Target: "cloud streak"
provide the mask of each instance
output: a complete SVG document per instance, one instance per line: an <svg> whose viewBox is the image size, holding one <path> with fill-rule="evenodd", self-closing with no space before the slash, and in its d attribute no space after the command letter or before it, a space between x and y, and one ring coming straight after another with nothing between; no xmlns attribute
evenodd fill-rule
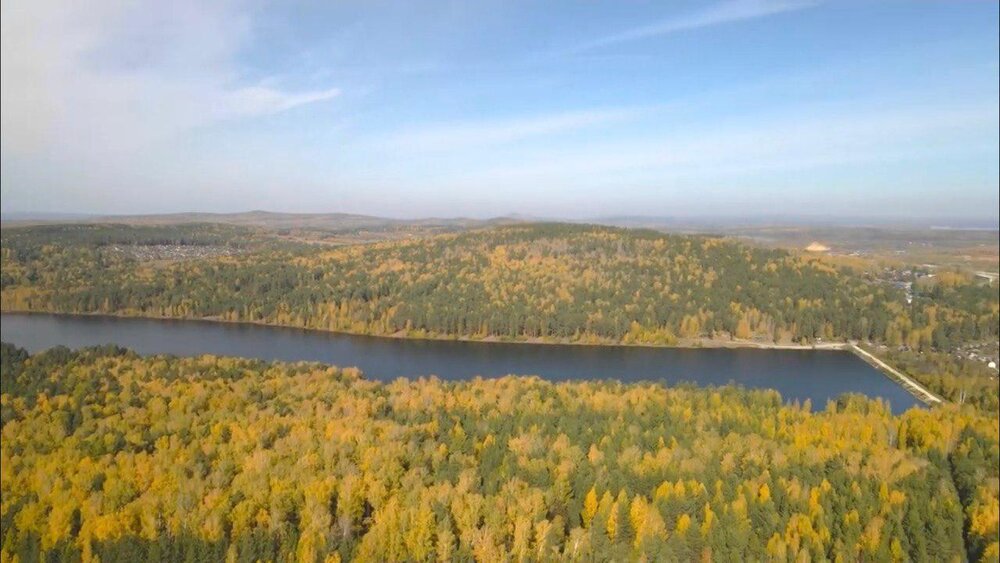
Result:
<svg viewBox="0 0 1000 563"><path fill-rule="evenodd" d="M455 184L484 183L502 185L570 185L634 175L664 181L685 177L712 178L736 175L799 170L841 164L847 165L870 162L921 159L951 152L964 153L971 149L955 139L964 132L985 130L1000 117L1000 110L993 104L965 107L921 107L898 111L807 118L788 116L766 123L723 126L708 133L675 133L650 141L591 145L580 151L546 151L477 171L474 175L458 174ZM996 142L975 149L996 152Z"/></svg>
<svg viewBox="0 0 1000 563"><path fill-rule="evenodd" d="M397 150L436 151L450 151L512 143L536 137L556 134L631 120L645 112L644 108L617 108L613 109L596 109L500 120L439 124L400 132L390 135L385 142L386 147Z"/></svg>
<svg viewBox="0 0 1000 563"><path fill-rule="evenodd" d="M97 162L106 167L110 157L128 154L194 129L222 121L263 116L329 100L341 94L337 87L297 91L275 87L266 80L247 80L238 60L239 51L253 39L246 7L238 2L205 3L185 0L138 5L102 0L83 4L69 0L42 1L35 3L3 3L2 56L3 151L6 155L49 155L78 163Z"/></svg>
<svg viewBox="0 0 1000 563"><path fill-rule="evenodd" d="M818 4L814 1L732 0L710 6L699 11L622 31L582 43L566 51L565 54L575 54L613 45L681 32L759 18L809 8Z"/></svg>
<svg viewBox="0 0 1000 563"><path fill-rule="evenodd" d="M222 98L222 104L219 115L231 115L235 117L263 115L285 111L301 106L332 99L340 95L340 88L334 88L296 93L286 92L262 86L255 86L239 89L229 93Z"/></svg>

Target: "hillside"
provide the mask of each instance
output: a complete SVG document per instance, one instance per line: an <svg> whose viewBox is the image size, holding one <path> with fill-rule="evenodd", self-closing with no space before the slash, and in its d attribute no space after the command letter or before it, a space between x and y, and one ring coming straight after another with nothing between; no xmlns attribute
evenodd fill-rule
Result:
<svg viewBox="0 0 1000 563"><path fill-rule="evenodd" d="M915 348L943 345L951 339L987 339L997 335L997 300L990 288L956 285L938 297L933 314L912 314L897 288L868 282L820 261L713 237L668 235L650 231L561 224L538 224L495 228L410 241L327 248L280 242L259 233L226 226L144 227L89 226L43 227L5 231L3 238L3 309L210 318L268 323L373 334L671 344L683 339L757 339L769 342L806 342L854 339L905 343ZM145 247L167 244L215 249L196 260L143 260Z"/></svg>
<svg viewBox="0 0 1000 563"><path fill-rule="evenodd" d="M360 230L379 231L420 229L456 230L519 222L513 218L477 219L457 217L446 218L401 219L344 213L287 213L256 210L247 212L225 213L191 212L179 213L133 215L47 216L14 216L4 219L4 227L18 227L40 225L74 224L89 225L111 224L141 226L145 225L168 226L178 226L198 223L230 225L261 228L269 230L291 230L345 232Z"/></svg>
<svg viewBox="0 0 1000 563"><path fill-rule="evenodd" d="M278 237L271 232L242 226L197 224L176 226L58 225L3 230L0 308L6 311L38 311L204 319L263 323L384 336L649 345L809 344L859 340L917 352L951 352L971 343L997 342L1000 306L996 288L948 271L913 284L911 304L900 287L833 265L827 258L752 246L728 239L584 225L556 224L511 225L409 240L335 246L307 244ZM997 387L978 376L983 369L961 367L947 374L929 372L921 381L948 398L982 400L981 406L996 404Z"/></svg>
<svg viewBox="0 0 1000 563"><path fill-rule="evenodd" d="M289 560L311 561L500 560L504 553L518 560L845 560L986 561L997 558L997 421L970 408L915 409L893 418L883 403L847 396L820 412L784 405L775 392L596 382L552 383L521 377L448 383L432 378L384 385L364 380L356 371L313 364L275 364L230 358L139 357L122 349L55 350L33 357L5 344L2 350L2 551L4 558L154 561Z"/></svg>

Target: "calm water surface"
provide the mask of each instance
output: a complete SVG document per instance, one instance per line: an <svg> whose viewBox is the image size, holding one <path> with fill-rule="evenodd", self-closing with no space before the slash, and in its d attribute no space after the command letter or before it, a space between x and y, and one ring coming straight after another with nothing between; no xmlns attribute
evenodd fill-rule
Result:
<svg viewBox="0 0 1000 563"><path fill-rule="evenodd" d="M900 387L850 352L810 350L693 349L516 344L408 340L346 335L287 328L172 320L135 319L81 316L4 314L0 317L0 338L34 352L62 344L72 348L111 343L121 345L142 354L225 355L289 361L307 360L361 368L367 378L382 380L433 375L449 380L469 379L475 376L494 377L510 374L537 375L549 380L616 379L623 381L657 380L669 383L688 382L704 385L736 384L749 388L774 388L787 400L811 400L815 408L822 408L827 400L849 391L887 399L896 413L920 403Z"/></svg>

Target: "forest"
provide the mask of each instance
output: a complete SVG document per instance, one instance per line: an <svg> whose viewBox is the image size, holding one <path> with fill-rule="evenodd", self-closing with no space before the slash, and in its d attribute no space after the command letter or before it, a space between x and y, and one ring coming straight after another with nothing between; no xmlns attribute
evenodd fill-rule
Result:
<svg viewBox="0 0 1000 563"><path fill-rule="evenodd" d="M76 226L9 229L2 236L2 305L4 310L105 313L250 321L361 333L666 344L683 339L715 338L793 342L857 339L925 349L948 349L953 342L996 339L1000 317L997 288L969 283L954 275L945 283L918 286L916 303L909 307L895 287L874 284L821 261L719 238L571 224L537 224L512 226L407 241L336 247L275 242L247 229L218 225L168 227ZM201 260L142 261L121 249L154 244L238 246L247 252Z"/></svg>
<svg viewBox="0 0 1000 563"><path fill-rule="evenodd" d="M2 561L237 561L615 560L824 561L995 561L998 556L998 471L1000 456L997 416L969 405L910 410L895 418L883 402L849 395L825 405L785 404L776 392L601 381L551 383L530 376L448 382L432 378L379 383L366 380L356 369L305 363L287 364L221 357L142 357L122 348L56 349L33 355L6 343L2 347L2 442L0 450Z"/></svg>
<svg viewBox="0 0 1000 563"><path fill-rule="evenodd" d="M912 304L895 285L882 283L828 259L759 247L720 237L666 234L649 230L566 224L519 224L408 240L339 246L293 242L245 226L194 224L174 226L76 225L5 229L0 238L0 308L5 311L34 311L206 319L262 323L375 335L651 345L698 345L734 341L765 343L870 342L915 355L914 375L940 395L997 405L997 384L963 376L979 372L973 367L955 365L952 372L939 373L931 354L951 353L960 343L996 342L1000 328L1000 300L997 285L978 283L962 273L948 271L914 284ZM170 246L201 248L203 252L172 252L185 259L169 260Z"/></svg>
<svg viewBox="0 0 1000 563"><path fill-rule="evenodd" d="M998 392L997 372L980 361L969 360L958 355L935 351L916 352L911 350L886 349L878 351L884 360L920 381L944 399L951 402L976 404L982 410L988 412L997 412L1000 407Z"/></svg>

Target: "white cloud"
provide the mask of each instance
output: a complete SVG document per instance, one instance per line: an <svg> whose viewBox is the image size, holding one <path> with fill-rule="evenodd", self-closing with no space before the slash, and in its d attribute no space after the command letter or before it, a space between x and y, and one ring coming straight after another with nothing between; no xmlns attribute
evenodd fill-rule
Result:
<svg viewBox="0 0 1000 563"><path fill-rule="evenodd" d="M236 57L252 38L251 9L237 2L200 2L196 0L144 3L124 3L111 0L80 2L73 0L37 1L15 0L2 3L2 149L5 159L18 155L28 158L46 156L80 164L90 162L114 165L104 159L127 156L154 143L214 122L274 113L333 98L340 92L335 88L295 92L244 79Z"/></svg>
<svg viewBox="0 0 1000 563"><path fill-rule="evenodd" d="M236 116L248 116L280 112L299 106L331 99L339 95L341 91L337 88L299 93L289 93L262 86L254 86L233 91L223 99L222 109L220 115L230 114Z"/></svg>
<svg viewBox="0 0 1000 563"><path fill-rule="evenodd" d="M698 29L740 21L754 19L786 12L795 11L815 6L818 2L812 1L731 0L709 6L699 11L634 28L588 41L570 49L566 53L577 53L611 45L644 39L650 37L666 35L682 31Z"/></svg>

